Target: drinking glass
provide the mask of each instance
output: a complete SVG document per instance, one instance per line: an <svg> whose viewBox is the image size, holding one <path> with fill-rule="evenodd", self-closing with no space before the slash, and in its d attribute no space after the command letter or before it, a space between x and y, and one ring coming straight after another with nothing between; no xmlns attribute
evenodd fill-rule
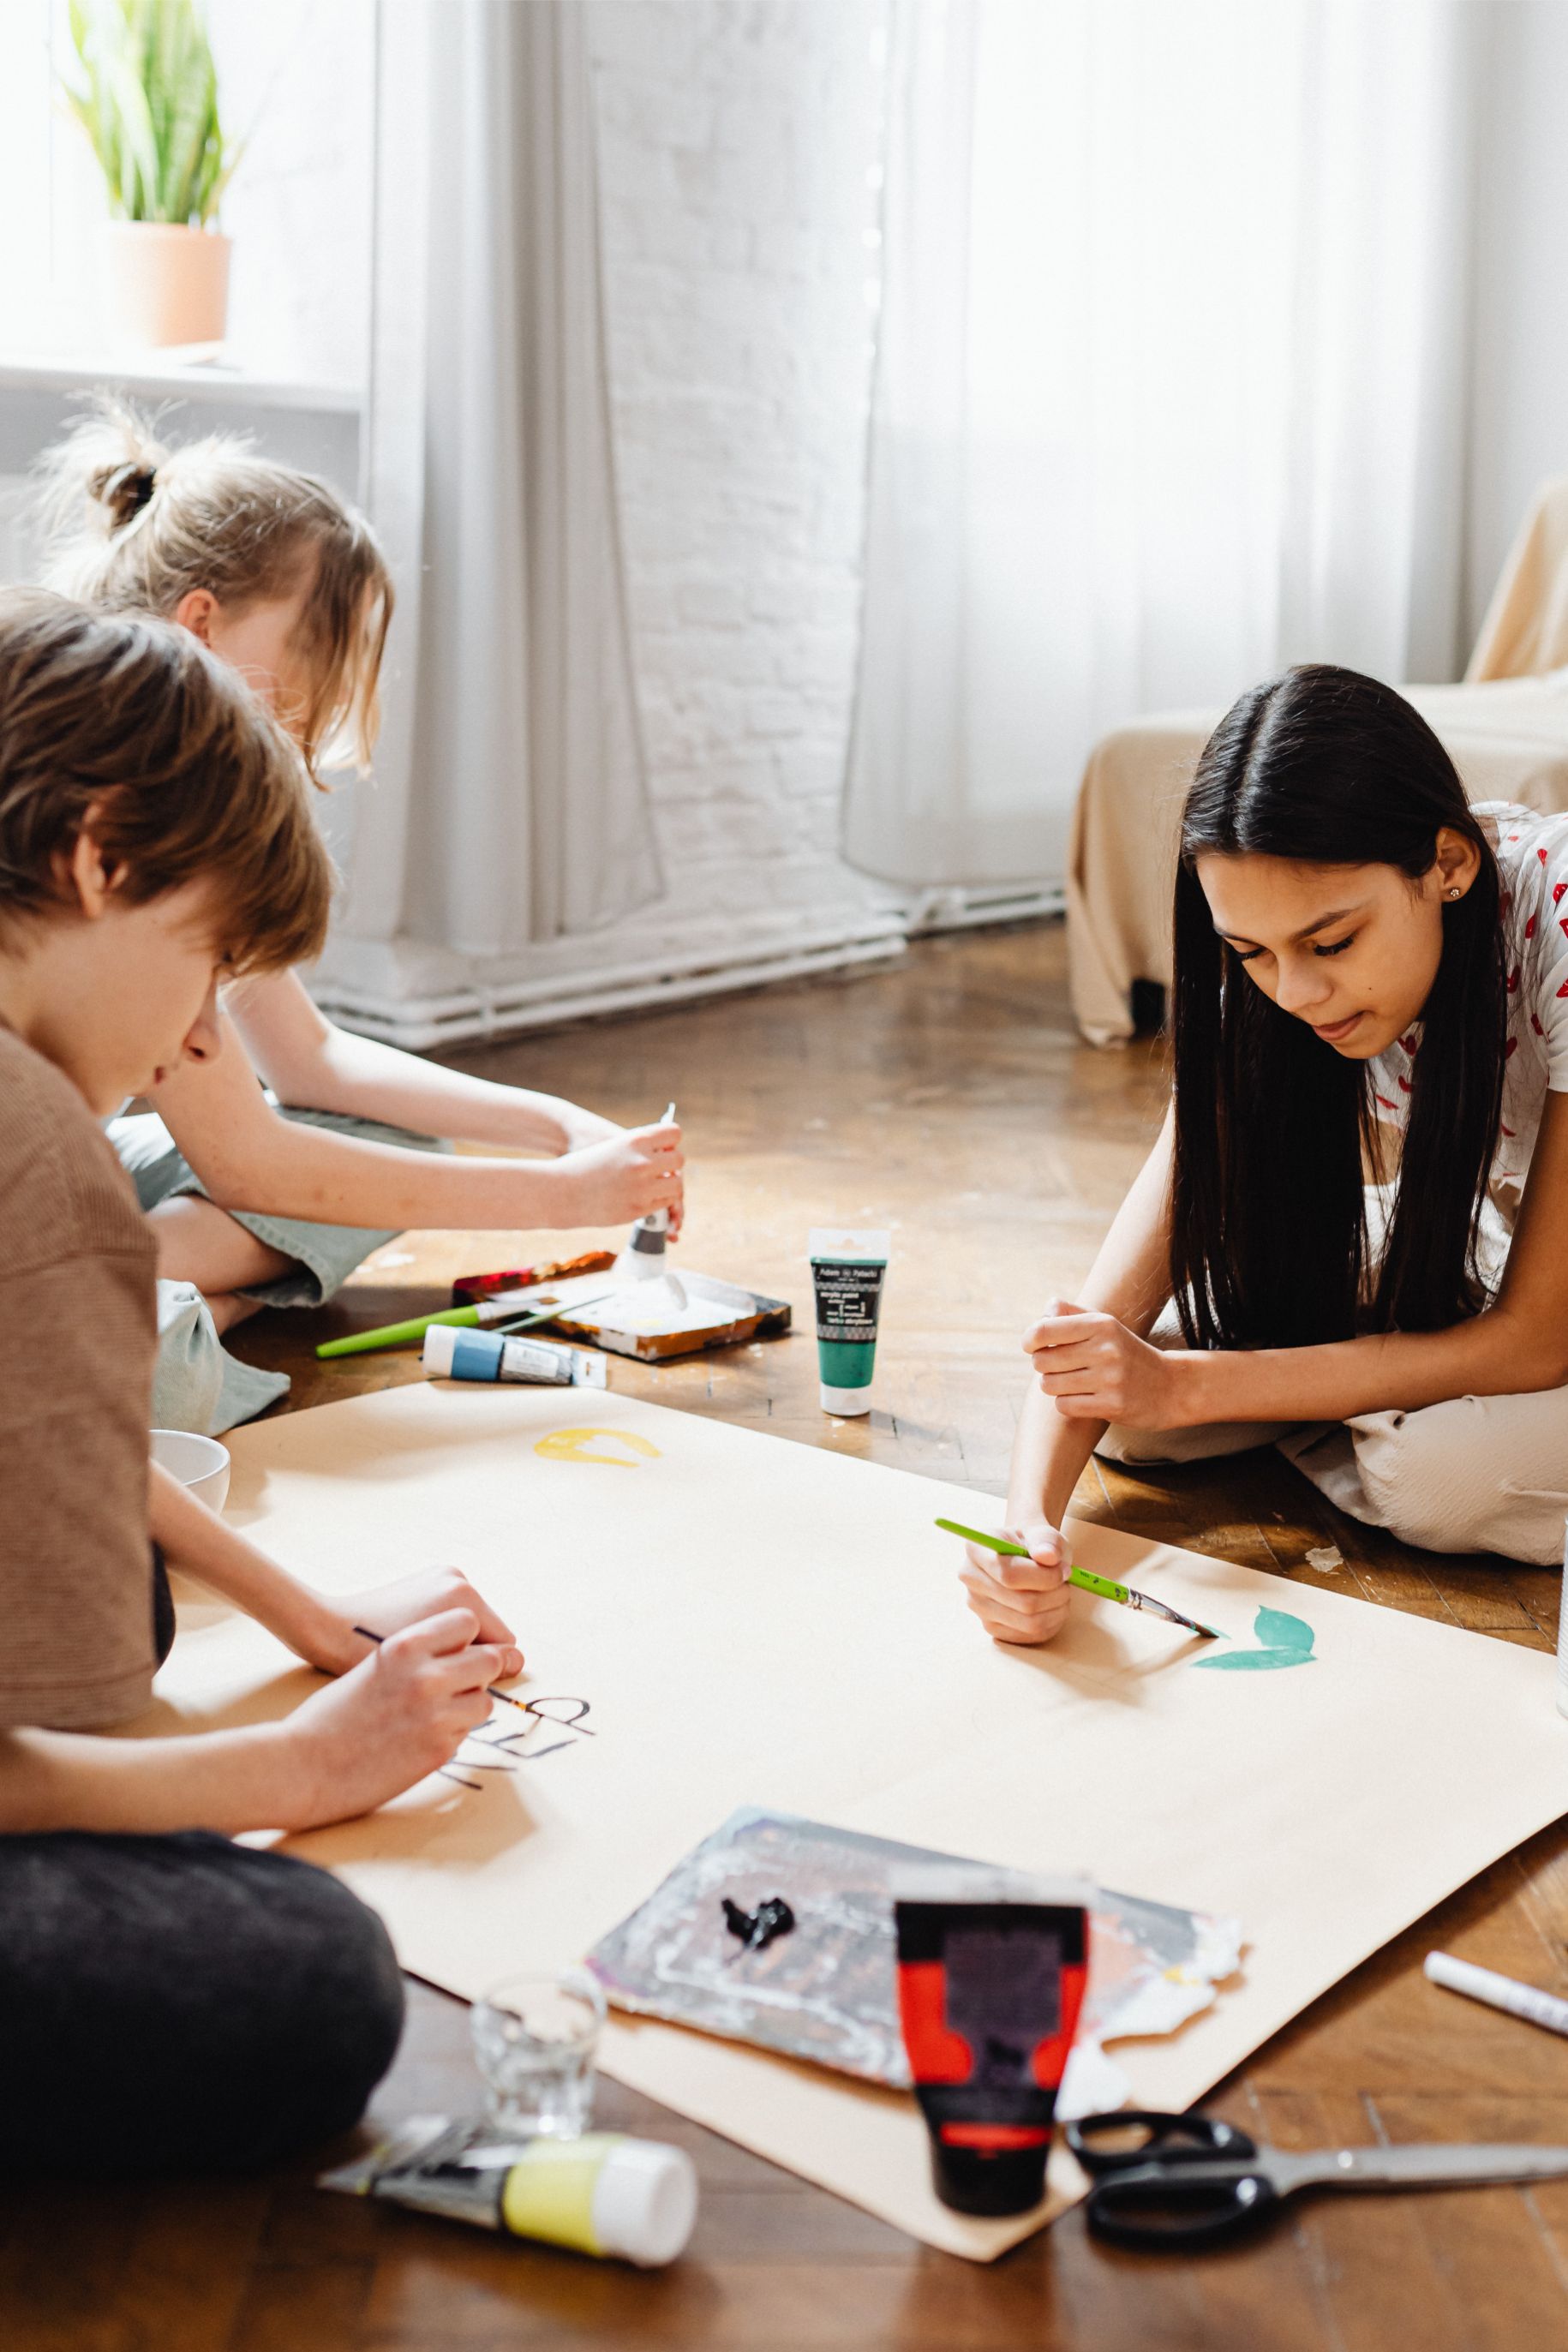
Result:
<svg viewBox="0 0 1568 2352"><path fill-rule="evenodd" d="M486 2085L489 2112L498 2127L520 2137L574 2137L587 2128L593 2107L596 2043L607 2010L598 1981L580 1969L558 1974L522 1974L501 1980L472 2007L472 2042Z"/></svg>

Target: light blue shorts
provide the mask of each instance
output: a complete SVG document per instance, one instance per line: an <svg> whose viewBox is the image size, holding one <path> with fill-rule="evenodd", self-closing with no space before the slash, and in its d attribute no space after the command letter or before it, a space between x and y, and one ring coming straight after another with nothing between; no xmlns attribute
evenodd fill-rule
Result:
<svg viewBox="0 0 1568 2352"><path fill-rule="evenodd" d="M153 1389L153 1426L216 1435L260 1412L289 1390L289 1376L245 1364L223 1348L205 1302L192 1284L160 1280L158 1286L159 1346ZM294 1262L286 1274L240 1293L268 1307L313 1307L330 1299L363 1259L395 1236L395 1232L298 1221L244 1212L229 1212L245 1230ZM143 1213L181 1196L209 1197L158 1115L144 1113L114 1119L108 1126L109 1139L134 1183ZM384 1144L436 1151L450 1149L444 1141L363 1118L283 1108L279 1114L290 1120Z"/></svg>

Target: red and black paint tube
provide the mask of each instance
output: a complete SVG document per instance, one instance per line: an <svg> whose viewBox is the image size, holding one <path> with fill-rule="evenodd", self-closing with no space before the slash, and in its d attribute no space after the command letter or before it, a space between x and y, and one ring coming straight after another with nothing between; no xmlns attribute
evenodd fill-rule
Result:
<svg viewBox="0 0 1568 2352"><path fill-rule="evenodd" d="M899 1894L895 1902L900 2023L916 2093L931 2132L934 2187L942 2202L962 2212L996 2216L1025 2211L1041 2200L1059 2085L1077 2031L1088 1974L1089 1890L1077 1881L1001 1889L992 1875Z"/></svg>

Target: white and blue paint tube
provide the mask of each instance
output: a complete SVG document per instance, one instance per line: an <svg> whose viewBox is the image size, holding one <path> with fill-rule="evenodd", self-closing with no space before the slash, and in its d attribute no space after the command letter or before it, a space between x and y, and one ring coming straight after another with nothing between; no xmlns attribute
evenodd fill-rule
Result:
<svg viewBox="0 0 1568 2352"><path fill-rule="evenodd" d="M578 1348L538 1339L447 1325L431 1325L425 1334L422 1360L426 1376L469 1381L605 1388L607 1369L603 1356Z"/></svg>

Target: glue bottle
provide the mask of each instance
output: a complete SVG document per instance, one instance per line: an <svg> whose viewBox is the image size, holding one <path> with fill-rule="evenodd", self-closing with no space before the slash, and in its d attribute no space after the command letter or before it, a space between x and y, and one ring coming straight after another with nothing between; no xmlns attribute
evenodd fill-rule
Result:
<svg viewBox="0 0 1568 2352"><path fill-rule="evenodd" d="M688 1304L684 1286L668 1266L667 1256L669 1213L661 1208L644 1216L633 1226L625 1249L618 1255L614 1271L618 1280L640 1282L663 1278L670 1288L678 1307L684 1307ZM674 1122L676 1107L671 1100L660 1123L667 1125Z"/></svg>
<svg viewBox="0 0 1568 2352"><path fill-rule="evenodd" d="M626 1246L616 1262L615 1272L619 1278L646 1282L668 1276L666 1257L668 1225L668 1211L661 1209L642 1217L632 1228Z"/></svg>
<svg viewBox="0 0 1568 2352"><path fill-rule="evenodd" d="M489 2121L416 2116L369 2156L319 2177L318 2186L378 2198L499 2231L653 2268L671 2262L684 2250L695 2224L698 2191L690 2157L674 2146L616 2134L586 2134L574 2138L499 2139Z"/></svg>

